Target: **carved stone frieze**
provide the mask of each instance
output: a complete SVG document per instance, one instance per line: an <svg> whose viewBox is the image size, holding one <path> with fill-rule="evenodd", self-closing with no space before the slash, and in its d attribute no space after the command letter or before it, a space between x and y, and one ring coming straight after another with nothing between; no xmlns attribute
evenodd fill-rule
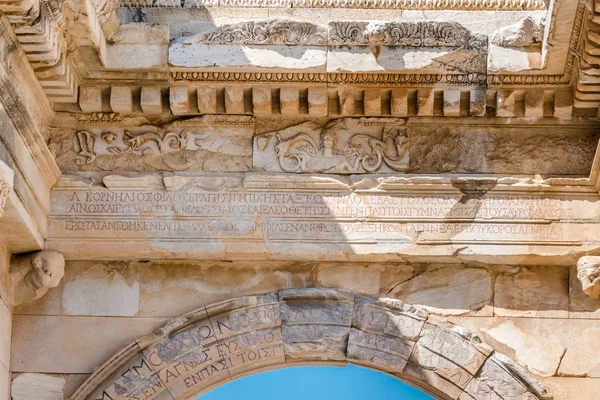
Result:
<svg viewBox="0 0 600 400"><path fill-rule="evenodd" d="M64 274L64 268L65 262L62 254L54 251L41 251L36 253L23 256L15 256L11 262L10 269L12 300L12 305L15 306L29 302L40 298L51 288L58 286Z"/></svg>
<svg viewBox="0 0 600 400"><path fill-rule="evenodd" d="M333 120L324 125L309 122L254 137L254 146L253 163L255 168L270 172L306 173L306 172L347 174L380 172L387 173L406 171L409 165L409 146L406 130L403 126L404 120L398 119L385 120L365 118L357 119L346 118Z"/></svg>
<svg viewBox="0 0 600 400"><path fill-rule="evenodd" d="M227 124L227 118L208 117L188 119L176 122L164 127L148 126L132 127L128 129L113 127L95 127L66 133L51 144L57 156L57 162L62 170L153 171L222 171L241 172L248 171L250 167L252 126L252 118L233 116L231 124Z"/></svg>
<svg viewBox="0 0 600 400"><path fill-rule="evenodd" d="M434 10L463 10L474 11L479 10L504 11L547 10L547 4L542 0L452 0L448 1L440 0L421 1L407 0L313 0L223 0L189 0L173 2L167 2L159 0L120 0L121 7L176 7L199 8L219 6L224 7L251 7L292 8L355 8L362 9L367 8L371 9Z"/></svg>
<svg viewBox="0 0 600 400"><path fill-rule="evenodd" d="M211 31L205 32L185 40L182 44L245 44L260 45L267 44L290 45L327 45L327 31L324 27L307 22L287 20L275 19L274 20L254 21L250 21L224 25L217 28Z"/></svg>
<svg viewBox="0 0 600 400"><path fill-rule="evenodd" d="M374 45L420 47L457 47L468 46L480 48L485 48L487 42L485 37L471 35L470 30L455 22L419 21L420 22L404 21L391 22L383 21L337 21L329 23L329 40L331 44L342 45Z"/></svg>
<svg viewBox="0 0 600 400"><path fill-rule="evenodd" d="M4 212L5 206L9 195L12 190L13 186L14 174L13 170L0 160L0 218Z"/></svg>
<svg viewBox="0 0 600 400"><path fill-rule="evenodd" d="M577 264L577 276L581 283L584 293L591 297L600 299L600 256L585 256L580 258Z"/></svg>

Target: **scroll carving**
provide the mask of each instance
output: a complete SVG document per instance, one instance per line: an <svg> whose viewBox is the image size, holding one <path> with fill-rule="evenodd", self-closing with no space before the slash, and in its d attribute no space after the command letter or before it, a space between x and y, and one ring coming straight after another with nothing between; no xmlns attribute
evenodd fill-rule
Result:
<svg viewBox="0 0 600 400"><path fill-rule="evenodd" d="M369 123L369 119L358 120L349 118L332 120L322 128L310 122L279 131L266 134L255 138L254 166L270 172L311 173L336 173L345 174L406 171L409 167L408 136L406 129L400 126L374 123Z"/></svg>
<svg viewBox="0 0 600 400"><path fill-rule="evenodd" d="M253 21L223 25L211 31L200 34L184 41L183 44L237 44L270 45L274 44L279 45L327 45L327 32L325 28L308 22L295 21L274 19L275 20Z"/></svg>
<svg viewBox="0 0 600 400"><path fill-rule="evenodd" d="M53 251L41 251L36 253L23 256L16 256L11 262L10 271L12 299L12 305L16 306L41 298L50 288L57 287L64 275L64 268L65 264L63 254Z"/></svg>
<svg viewBox="0 0 600 400"><path fill-rule="evenodd" d="M577 264L577 276L581 283L584 293L589 296L595 298L600 299L600 256L585 256L580 258Z"/></svg>
<svg viewBox="0 0 600 400"><path fill-rule="evenodd" d="M498 46L507 47L526 47L541 46L543 40L545 25L545 20L537 20L531 17L528 17L515 24L507 26L501 29L495 31L491 37L491 43Z"/></svg>
<svg viewBox="0 0 600 400"><path fill-rule="evenodd" d="M5 163L0 160L0 217L4 212L4 211L8 197L13 187L14 173L12 169L8 167Z"/></svg>
<svg viewBox="0 0 600 400"><path fill-rule="evenodd" d="M420 47L458 47L469 46L478 47L485 46L485 38L473 35L463 26L455 22L442 22L428 21L412 22L358 21L338 21L329 23L329 40L330 44L349 45L374 45Z"/></svg>

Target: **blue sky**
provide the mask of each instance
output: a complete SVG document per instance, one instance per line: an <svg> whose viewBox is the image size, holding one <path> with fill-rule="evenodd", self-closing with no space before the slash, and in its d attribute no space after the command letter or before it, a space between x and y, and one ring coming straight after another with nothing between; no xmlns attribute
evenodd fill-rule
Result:
<svg viewBox="0 0 600 400"><path fill-rule="evenodd" d="M382 373L350 365L346 368L338 367L297 367L280 369L261 373L238 379L217 388L197 398L197 400L227 400L243 398L247 400L360 400L368 399L379 400L434 400L430 396L396 379Z"/></svg>

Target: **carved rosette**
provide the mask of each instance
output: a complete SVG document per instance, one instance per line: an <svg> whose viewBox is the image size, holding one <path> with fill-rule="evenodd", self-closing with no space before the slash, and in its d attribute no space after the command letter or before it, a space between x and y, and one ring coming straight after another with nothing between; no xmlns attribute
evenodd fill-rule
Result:
<svg viewBox="0 0 600 400"><path fill-rule="evenodd" d="M3 214L8 197L13 187L14 173L12 169L8 167L5 163L0 160L0 217Z"/></svg>

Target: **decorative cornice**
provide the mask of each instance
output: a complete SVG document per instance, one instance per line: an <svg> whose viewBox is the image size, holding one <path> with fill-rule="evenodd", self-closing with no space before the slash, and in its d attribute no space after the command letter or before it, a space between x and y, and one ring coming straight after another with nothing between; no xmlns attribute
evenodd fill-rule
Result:
<svg viewBox="0 0 600 400"><path fill-rule="evenodd" d="M283 0L187 0L182 2L178 1L152 0L120 0L121 7L172 7L195 8L218 7L227 7L294 8L339 8L362 9L443 10L489 11L522 11L547 10L547 3L542 0L417 0Z"/></svg>
<svg viewBox="0 0 600 400"><path fill-rule="evenodd" d="M242 22L224 25L210 31L195 36L184 41L183 44L238 44L261 45L273 44L280 45L327 45L327 30L323 27L308 22L274 19L276 20L252 21Z"/></svg>

